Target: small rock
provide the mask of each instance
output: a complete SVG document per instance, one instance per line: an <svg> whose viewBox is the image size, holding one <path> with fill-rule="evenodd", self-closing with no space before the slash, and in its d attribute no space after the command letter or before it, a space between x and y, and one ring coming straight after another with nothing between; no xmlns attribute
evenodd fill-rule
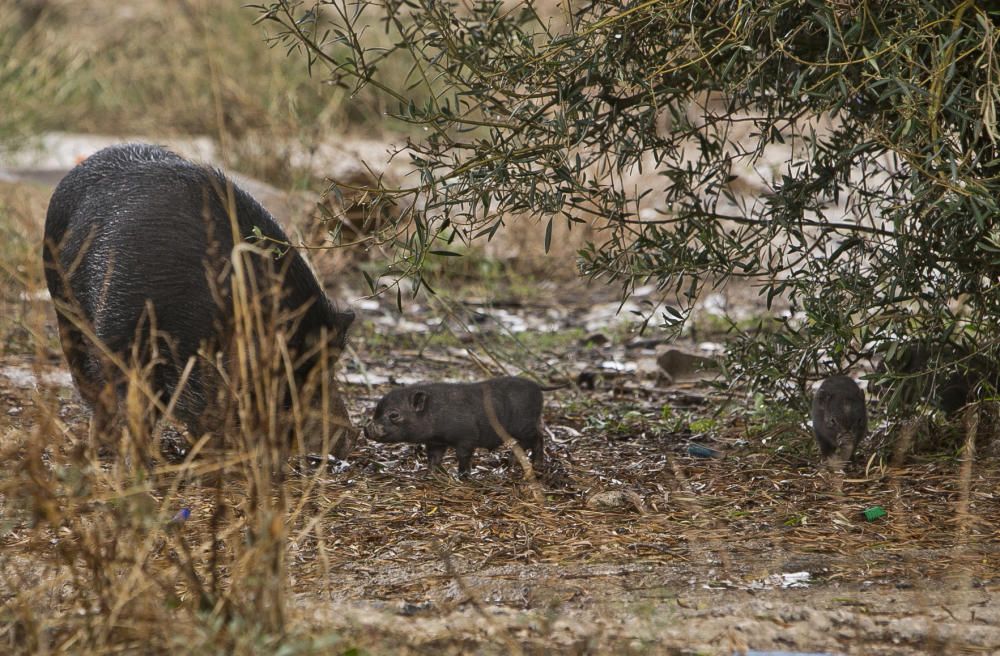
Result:
<svg viewBox="0 0 1000 656"><path fill-rule="evenodd" d="M672 383L681 380L710 380L718 377L719 363L713 359L689 353L676 348L672 348L665 351L657 357L657 362L660 368L666 375Z"/></svg>
<svg viewBox="0 0 1000 656"><path fill-rule="evenodd" d="M0 375L8 380L12 385L21 389L30 389L37 386L37 379L32 371L24 367L16 366L5 366L0 369Z"/></svg>
<svg viewBox="0 0 1000 656"><path fill-rule="evenodd" d="M608 360L601 363L601 369L614 372L627 373L635 372L639 366L634 362L621 362L613 360Z"/></svg>
<svg viewBox="0 0 1000 656"><path fill-rule="evenodd" d="M632 508L644 515L646 511L640 496L634 492L617 490L594 493L587 501L585 505L589 508L597 510L618 510Z"/></svg>
<svg viewBox="0 0 1000 656"><path fill-rule="evenodd" d="M413 616L433 609L434 603L430 600L418 603L414 603L403 601L400 605L398 611L400 615L407 616Z"/></svg>
<svg viewBox="0 0 1000 656"><path fill-rule="evenodd" d="M632 301L628 301L623 304L617 302L598 304L594 306L582 319L585 330L589 332L595 332L610 326L631 323L639 323L635 313L640 312L640 306Z"/></svg>

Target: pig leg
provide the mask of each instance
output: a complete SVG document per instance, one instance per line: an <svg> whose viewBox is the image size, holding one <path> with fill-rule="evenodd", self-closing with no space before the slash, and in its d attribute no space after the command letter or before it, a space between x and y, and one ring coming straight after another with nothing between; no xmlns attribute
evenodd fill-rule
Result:
<svg viewBox="0 0 1000 656"><path fill-rule="evenodd" d="M540 426L536 431L536 433L530 447L531 451L531 456L532 466L537 469L542 467L544 462L544 452L542 436L542 432Z"/></svg>
<svg viewBox="0 0 1000 656"><path fill-rule="evenodd" d="M856 437L849 431L841 431L837 439L836 452L828 459L831 463L839 468L846 467L853 455L856 447Z"/></svg>
<svg viewBox="0 0 1000 656"><path fill-rule="evenodd" d="M120 433L122 426L118 412L117 396L114 389L111 385L106 385L104 390L96 395L91 402L92 414L89 425L89 446L92 456L97 457L102 447L117 450Z"/></svg>
<svg viewBox="0 0 1000 656"><path fill-rule="evenodd" d="M334 429L333 439L330 445L331 453L336 457L342 460L347 459L356 444L360 431L352 425L349 414L342 394L335 380L331 382L332 390L331 398L332 414L332 422Z"/></svg>
<svg viewBox="0 0 1000 656"><path fill-rule="evenodd" d="M88 433L88 449L91 457L97 457L102 450L117 452L120 446L119 442L124 422L119 411L122 394L115 379L111 364L106 362L96 350L85 343L83 335L70 326L64 335L64 350L73 376L81 396L92 411Z"/></svg>
<svg viewBox="0 0 1000 656"><path fill-rule="evenodd" d="M85 403L92 411L88 433L88 444L82 446L90 450L90 456L95 457L110 431L117 409L117 400L110 385L106 385L88 366L89 362L87 349L84 335L73 324L60 313L57 317L61 339L61 343L73 379Z"/></svg>
<svg viewBox="0 0 1000 656"><path fill-rule="evenodd" d="M428 458L428 466L430 471L434 471L441 468L441 464L446 451L447 447L443 445L430 445L425 445Z"/></svg>
<svg viewBox="0 0 1000 656"><path fill-rule="evenodd" d="M469 474L471 470L471 461L474 449L472 447L463 445L455 447L459 468L459 473L461 476L465 476Z"/></svg>

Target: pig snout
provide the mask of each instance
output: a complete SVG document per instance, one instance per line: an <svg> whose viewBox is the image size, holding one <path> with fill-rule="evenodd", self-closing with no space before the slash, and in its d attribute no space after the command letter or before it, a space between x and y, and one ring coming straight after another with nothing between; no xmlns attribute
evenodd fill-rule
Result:
<svg viewBox="0 0 1000 656"><path fill-rule="evenodd" d="M338 313L339 323L345 330L351 326L356 318L356 313L350 308L342 308Z"/></svg>
<svg viewBox="0 0 1000 656"><path fill-rule="evenodd" d="M373 421L370 421L364 425L363 430L364 437L369 440L377 440L384 435L384 428L379 424Z"/></svg>
<svg viewBox="0 0 1000 656"><path fill-rule="evenodd" d="M337 332L337 347L344 348L346 344L348 330L355 320L356 316L353 310L347 308L336 312L335 319L335 324Z"/></svg>

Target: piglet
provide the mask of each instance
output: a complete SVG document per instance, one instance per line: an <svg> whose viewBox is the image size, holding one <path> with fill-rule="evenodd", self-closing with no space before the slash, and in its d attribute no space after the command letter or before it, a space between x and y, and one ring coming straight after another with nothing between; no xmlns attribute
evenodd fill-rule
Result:
<svg viewBox="0 0 1000 656"><path fill-rule="evenodd" d="M843 465L850 461L858 444L867 433L867 418L864 393L853 379L845 376L834 376L824 380L815 393L812 405L812 418L814 433L822 455L832 465Z"/></svg>
<svg viewBox="0 0 1000 656"><path fill-rule="evenodd" d="M455 448L461 475L470 472L472 455L476 448L495 449L510 438L531 454L532 466L538 468L544 463L541 418L543 402L542 388L533 381L519 377L499 377L476 383L423 383L395 389L387 393L376 406L373 419L364 429L367 438L380 442L425 444L431 469L439 466L448 447Z"/></svg>

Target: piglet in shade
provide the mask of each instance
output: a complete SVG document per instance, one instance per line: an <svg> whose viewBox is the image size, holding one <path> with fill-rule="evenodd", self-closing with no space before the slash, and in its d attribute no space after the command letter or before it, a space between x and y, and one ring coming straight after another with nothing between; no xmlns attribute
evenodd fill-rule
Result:
<svg viewBox="0 0 1000 656"><path fill-rule="evenodd" d="M867 431L867 418L864 393L853 379L845 376L834 376L824 380L815 393L812 405L812 419L815 436L823 457L833 465L843 465L850 461L858 444L864 437Z"/></svg>

